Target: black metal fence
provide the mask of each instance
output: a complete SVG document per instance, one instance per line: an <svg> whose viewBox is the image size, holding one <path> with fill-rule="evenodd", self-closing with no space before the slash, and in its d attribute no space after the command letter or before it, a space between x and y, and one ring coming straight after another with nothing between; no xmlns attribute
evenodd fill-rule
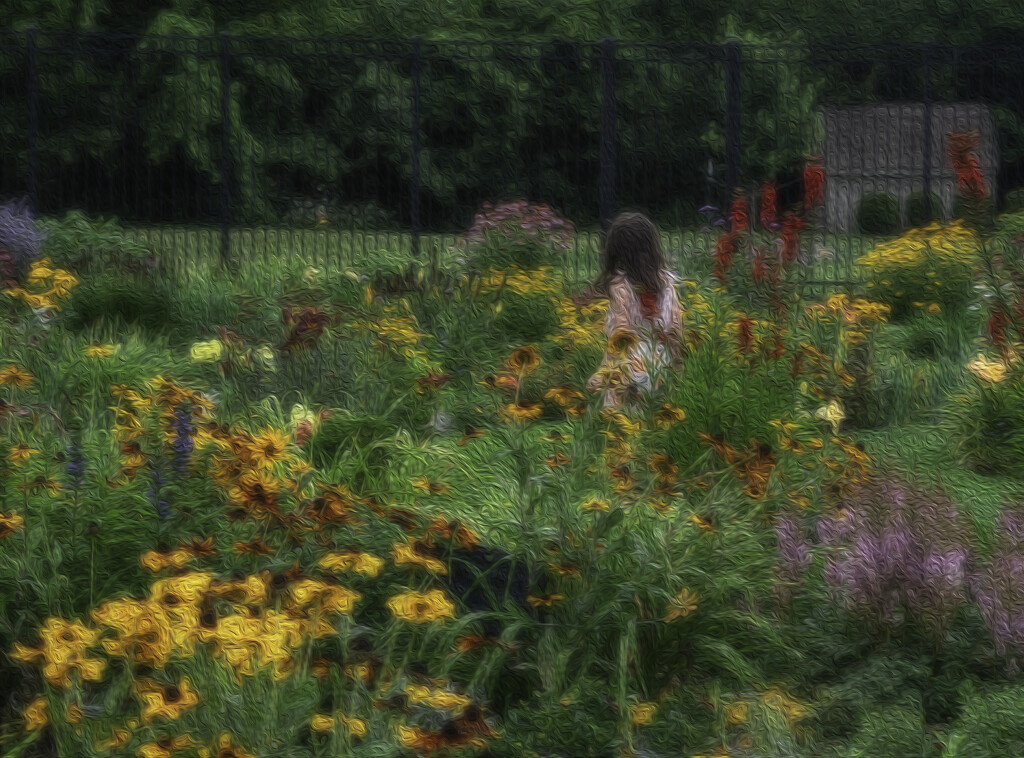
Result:
<svg viewBox="0 0 1024 758"><path fill-rule="evenodd" d="M783 206L799 200L804 156L821 151L823 133L818 108L881 102L979 102L992 112L999 152L999 173L993 178L999 210L1014 209L1024 161L1024 45L953 48L940 45L754 48L735 42L724 45L442 42L159 37L0 31L0 140L0 198L27 194L38 214L58 215L71 208L110 217L139 232L185 227L216 241L222 258L274 253L283 236L267 236L269 229L311 228L351 238L376 232L396 232L413 257L465 230L482 202L518 197L546 203L578 226L586 269L601 228L616 211L636 207L650 213L665 230L713 233L733 187L775 180ZM833 281L848 279L860 236L854 231L830 235L819 226L819 246L832 249L820 276ZM897 145L887 176L912 183L903 152ZM923 182L928 182L935 139L924 139ZM699 249L692 236L675 236L674 254ZM350 242L324 251L354 250ZM164 247L182 257L172 238Z"/></svg>

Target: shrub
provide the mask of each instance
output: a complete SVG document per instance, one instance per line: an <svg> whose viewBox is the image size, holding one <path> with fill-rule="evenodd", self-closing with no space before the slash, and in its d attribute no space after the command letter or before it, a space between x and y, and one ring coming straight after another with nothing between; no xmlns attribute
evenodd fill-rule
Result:
<svg viewBox="0 0 1024 758"><path fill-rule="evenodd" d="M921 229L914 229L893 240L877 245L857 260L857 264L867 269L866 285L872 297L891 306L894 321L937 303L943 312L961 314L973 298L972 284L974 271L980 260L981 246L977 235L959 223L944 225L933 223Z"/></svg>
<svg viewBox="0 0 1024 758"><path fill-rule="evenodd" d="M949 758L997 758L1001 756L1024 754L1024 691L1019 684L999 685L979 689L968 680L964 683L962 693L962 712L946 741L947 747L943 755Z"/></svg>
<svg viewBox="0 0 1024 758"><path fill-rule="evenodd" d="M73 291L69 307L68 327L72 329L84 329L102 320L110 320L127 324L136 324L153 333L171 333L184 326L174 305L170 286L165 281L149 279L133 281L116 274L100 274L85 281Z"/></svg>
<svg viewBox="0 0 1024 758"><path fill-rule="evenodd" d="M926 212L924 201L925 195L923 191L912 193L908 198L906 208L907 219L910 226L915 227L922 226L930 222L942 220L942 204L941 199L936 193L930 193L930 210Z"/></svg>
<svg viewBox="0 0 1024 758"><path fill-rule="evenodd" d="M845 757L854 758L860 756L871 756L871 758L905 758L909 756L922 756L927 754L927 737L925 731L924 714L921 704L914 699L908 698L906 702L892 706L871 708L862 718L860 728L851 741L840 754Z"/></svg>
<svg viewBox="0 0 1024 758"><path fill-rule="evenodd" d="M899 225L899 212L897 198L891 193L879 192L865 195L859 204L856 216L859 229L862 233L872 235L889 235L897 232Z"/></svg>
<svg viewBox="0 0 1024 758"><path fill-rule="evenodd" d="M1024 388L1019 379L1021 373L1017 369L996 383L982 376L972 376L967 394L961 398L962 402L953 413L957 421L957 447L965 462L976 471L983 474L1017 476L1024 475ZM974 360L971 365L982 373L986 373L987 365L982 361ZM999 378L993 374L991 378Z"/></svg>
<svg viewBox="0 0 1024 758"><path fill-rule="evenodd" d="M1024 188L1018 188L1008 192L1005 199L1004 213L1018 213L1024 210Z"/></svg>
<svg viewBox="0 0 1024 758"><path fill-rule="evenodd" d="M125 272L133 273L157 268L157 262L149 246L125 238L123 230L115 219L101 219L94 221L78 210L68 211L64 219L44 222L48 233L46 252L58 266L70 269L81 274L108 265Z"/></svg>
<svg viewBox="0 0 1024 758"><path fill-rule="evenodd" d="M485 203L475 217L473 223L464 236L462 245L469 250L472 265L481 268L494 268L503 269L513 265L529 268L560 263L561 253L571 248L574 228L572 223L559 217L546 205L519 200L495 205Z"/></svg>

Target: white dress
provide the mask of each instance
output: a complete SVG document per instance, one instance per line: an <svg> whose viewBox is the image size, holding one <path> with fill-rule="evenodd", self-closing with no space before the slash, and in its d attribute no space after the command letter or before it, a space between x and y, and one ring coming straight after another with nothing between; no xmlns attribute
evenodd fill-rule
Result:
<svg viewBox="0 0 1024 758"><path fill-rule="evenodd" d="M600 367L586 384L590 392L605 391L604 407L621 407L626 400L630 383L637 389L648 393L660 385L659 379L652 380L652 374L657 375L670 365L671 356L667 347L668 340L674 340L681 346L683 333L680 302L674 286L679 278L669 271L662 271L662 287L659 293L653 321L646 320L639 296L622 271L618 271L609 284L609 304L605 328L609 343ZM622 354L615 354L613 337L623 333L633 340L633 347Z"/></svg>

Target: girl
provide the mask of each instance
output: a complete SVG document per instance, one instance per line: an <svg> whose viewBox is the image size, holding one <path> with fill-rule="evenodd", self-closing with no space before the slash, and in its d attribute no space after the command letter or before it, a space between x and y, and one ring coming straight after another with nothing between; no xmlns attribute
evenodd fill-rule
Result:
<svg viewBox="0 0 1024 758"><path fill-rule="evenodd" d="M674 287L677 277L666 269L658 230L648 217L639 213L622 213L613 220L605 239L602 271L595 284L595 290L609 298L609 305L605 329L608 345L600 367L587 383L587 389L592 392L604 391L604 407L622 407L628 400L660 388L662 373L667 366L681 367L683 334L680 303Z"/></svg>

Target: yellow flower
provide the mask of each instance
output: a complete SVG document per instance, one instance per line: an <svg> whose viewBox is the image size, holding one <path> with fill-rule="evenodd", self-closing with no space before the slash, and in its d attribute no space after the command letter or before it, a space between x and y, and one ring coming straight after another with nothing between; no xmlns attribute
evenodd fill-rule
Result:
<svg viewBox="0 0 1024 758"><path fill-rule="evenodd" d="M523 405L525 404L508 404L502 410L503 415L508 419L514 421L533 420L539 418L543 412L543 406L539 404Z"/></svg>
<svg viewBox="0 0 1024 758"><path fill-rule="evenodd" d="M19 464L27 460L33 455L38 453L41 451L28 447L25 443L20 443L18 446L11 448L8 458L15 464Z"/></svg>
<svg viewBox="0 0 1024 758"><path fill-rule="evenodd" d="M288 436L285 431L268 428L253 436L253 441L249 448L253 465L258 468L271 469L275 462L285 460L289 457L287 452L288 444Z"/></svg>
<svg viewBox="0 0 1024 758"><path fill-rule="evenodd" d="M318 565L329 571L338 571L351 570L373 578L378 576L384 565L385 561L370 554L349 552L342 554L330 553L320 559Z"/></svg>
<svg viewBox="0 0 1024 758"><path fill-rule="evenodd" d="M548 390L543 397L546 399L553 400L563 407L569 405L573 400L582 399L585 397L582 393L574 389L566 387L556 387Z"/></svg>
<svg viewBox="0 0 1024 758"><path fill-rule="evenodd" d="M691 593L687 588L683 588L677 596L671 601L664 620L667 623L671 622L678 618L684 618L697 609L696 601L697 597L695 593Z"/></svg>
<svg viewBox="0 0 1024 758"><path fill-rule="evenodd" d="M320 714L316 714L311 718L310 727L315 731L322 732L331 730L334 725L334 721L333 717Z"/></svg>
<svg viewBox="0 0 1024 758"><path fill-rule="evenodd" d="M340 718L343 724L352 735L359 738L364 738L367 732L367 727L365 721L357 718L350 718L341 714Z"/></svg>
<svg viewBox="0 0 1024 758"><path fill-rule="evenodd" d="M394 616L399 619L415 623L422 623L441 620L455 617L455 607L451 600L446 597L443 591L434 589L426 593L410 592L402 593L388 600L387 606Z"/></svg>
<svg viewBox="0 0 1024 758"><path fill-rule="evenodd" d="M609 501L594 498L590 498L582 503L581 507L588 510L604 511L608 511L610 506Z"/></svg>
<svg viewBox="0 0 1024 758"><path fill-rule="evenodd" d="M702 530L710 532L713 528L709 523L695 513L688 519Z"/></svg>
<svg viewBox="0 0 1024 758"><path fill-rule="evenodd" d="M839 425L845 418L845 414L838 402L834 400L816 411L815 416L826 421L832 425L834 434L838 434Z"/></svg>
<svg viewBox="0 0 1024 758"><path fill-rule="evenodd" d="M421 685L409 684L405 691L411 704L424 704L430 707L440 709L448 709L461 711L473 702L467 697L454 693Z"/></svg>
<svg viewBox="0 0 1024 758"><path fill-rule="evenodd" d="M659 411L655 414L655 421L659 427L666 428L674 423L684 421L686 417L685 411L675 408L666 402Z"/></svg>
<svg viewBox="0 0 1024 758"><path fill-rule="evenodd" d="M149 551L143 554L140 558L140 564L145 568L154 573L167 568L182 569L196 557L191 552L180 549L167 553L162 553L155 551Z"/></svg>
<svg viewBox="0 0 1024 758"><path fill-rule="evenodd" d="M221 733L216 742L213 752L206 748L199 748L198 752L201 758L255 758L250 754L245 752L239 747L234 745L231 736L226 733Z"/></svg>
<svg viewBox="0 0 1024 758"><path fill-rule="evenodd" d="M979 353L977 357L968 364L967 368L976 376L986 381L997 384L1005 379L1008 369L1006 365L1001 361L990 361L985 358L984 355Z"/></svg>
<svg viewBox="0 0 1024 758"><path fill-rule="evenodd" d="M25 722L25 729L30 732L38 730L49 724L47 700L39 696L28 705L23 713L23 717Z"/></svg>
<svg viewBox="0 0 1024 758"><path fill-rule="evenodd" d="M30 662L40 657L44 659L43 675L54 688L67 687L70 683L70 671L77 670L84 681L101 681L106 661L87 657L86 650L96 644L99 631L87 628L79 621L68 622L57 618L49 618L40 631L42 643L40 648L27 648L16 642L12 658L24 662Z"/></svg>
<svg viewBox="0 0 1024 758"><path fill-rule="evenodd" d="M642 703L630 706L630 723L635 726L651 724L658 707L658 703Z"/></svg>
<svg viewBox="0 0 1024 758"><path fill-rule="evenodd" d="M407 542L393 545L392 552L396 566L405 565L411 565L420 566L434 573L443 575L447 575L447 568L443 562L429 556L418 554L411 544Z"/></svg>
<svg viewBox="0 0 1024 758"><path fill-rule="evenodd" d="M141 715L143 724L149 725L155 717L171 720L176 719L186 710L199 703L198 694L192 689L188 677L183 677L178 685L164 685L154 681L143 681L138 686L139 695L144 704Z"/></svg>
<svg viewBox="0 0 1024 758"><path fill-rule="evenodd" d="M928 305L927 309L926 309L928 313L933 314L940 312L941 309L939 305L935 303L931 303L933 304Z"/></svg>
<svg viewBox="0 0 1024 758"><path fill-rule="evenodd" d="M748 707L746 703L742 701L738 701L728 705L725 710L725 716L727 724L734 724L738 725L744 723L748 717Z"/></svg>
<svg viewBox="0 0 1024 758"><path fill-rule="evenodd" d="M534 371L541 363L541 357L539 351L533 345L517 348L507 360L506 364L509 370L515 374L528 374Z"/></svg>
<svg viewBox="0 0 1024 758"><path fill-rule="evenodd" d="M223 357L225 346L218 338L204 342L198 342L193 344L190 351L190 359L194 362L212 362L220 360Z"/></svg>
<svg viewBox="0 0 1024 758"><path fill-rule="evenodd" d="M92 345L84 349L84 354L88 357L108 357L113 355L120 349L115 345L102 345L94 342Z"/></svg>
<svg viewBox="0 0 1024 758"><path fill-rule="evenodd" d="M34 378L29 372L12 365L0 370L0 384L7 385L23 389L30 387Z"/></svg>

